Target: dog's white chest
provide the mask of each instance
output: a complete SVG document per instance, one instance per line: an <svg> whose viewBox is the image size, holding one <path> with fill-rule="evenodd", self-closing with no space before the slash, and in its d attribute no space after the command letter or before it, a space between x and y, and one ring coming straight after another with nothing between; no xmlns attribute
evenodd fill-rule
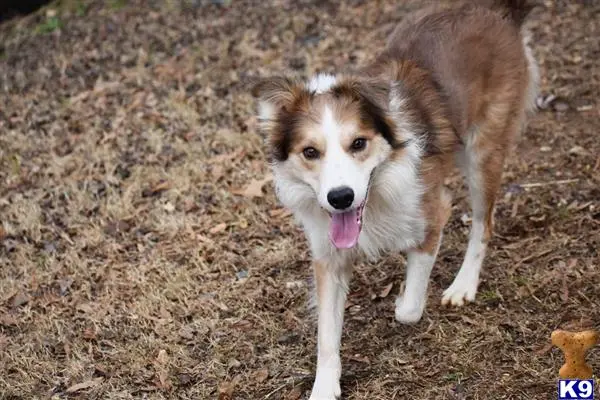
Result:
<svg viewBox="0 0 600 400"><path fill-rule="evenodd" d="M369 258L373 259L378 257L381 252L390 251L399 251L408 249L417 246L424 240L426 224L418 205L410 204L402 208L384 209L379 209L375 208L366 210L363 222L363 229L359 238L359 247Z"/></svg>

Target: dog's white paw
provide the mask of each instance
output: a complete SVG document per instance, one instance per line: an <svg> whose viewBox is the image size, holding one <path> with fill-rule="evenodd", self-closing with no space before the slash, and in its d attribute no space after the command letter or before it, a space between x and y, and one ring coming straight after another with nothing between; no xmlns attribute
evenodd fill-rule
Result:
<svg viewBox="0 0 600 400"><path fill-rule="evenodd" d="M322 368L317 370L317 373L313 387L309 400L337 400L341 395L341 389L339 381L341 373L341 369L333 368Z"/></svg>
<svg viewBox="0 0 600 400"><path fill-rule="evenodd" d="M408 302L400 295L396 300L395 318L398 322L406 324L410 324L417 323L421 319L423 312L423 306L412 302Z"/></svg>
<svg viewBox="0 0 600 400"><path fill-rule="evenodd" d="M458 276L457 277L448 289L445 290L442 297L442 305L463 306L467 302L474 302L477 291L478 283L478 278L462 278Z"/></svg>

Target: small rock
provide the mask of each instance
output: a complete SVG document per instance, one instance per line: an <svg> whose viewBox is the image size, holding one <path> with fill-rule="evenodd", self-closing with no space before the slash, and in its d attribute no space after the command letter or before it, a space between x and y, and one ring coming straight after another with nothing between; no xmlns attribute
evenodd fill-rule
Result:
<svg viewBox="0 0 600 400"><path fill-rule="evenodd" d="M179 332L179 336L185 339L190 340L194 339L194 331L192 328L188 327L183 327Z"/></svg>
<svg viewBox="0 0 600 400"><path fill-rule="evenodd" d="M569 150L569 154L573 154L583 156L588 155L589 153L586 149L581 146L574 146Z"/></svg>
<svg viewBox="0 0 600 400"><path fill-rule="evenodd" d="M315 45L317 44L321 41L321 37L317 35L309 35L304 38L303 41L305 45Z"/></svg>
<svg viewBox="0 0 600 400"><path fill-rule="evenodd" d="M570 109L570 106L566 101L562 100L558 99L560 100L556 100L552 105L554 110L558 112L564 112Z"/></svg>
<svg viewBox="0 0 600 400"><path fill-rule="evenodd" d="M304 287L304 285L305 285L303 281L288 281L290 282L286 282L286 288L289 289L298 289Z"/></svg>
<svg viewBox="0 0 600 400"><path fill-rule="evenodd" d="M248 271L246 270L241 270L237 272L236 271L236 276L238 280L244 279L248 277Z"/></svg>
<svg viewBox="0 0 600 400"><path fill-rule="evenodd" d="M60 293L61 296L65 296L70 288L73 282L73 279L71 278L65 278L67 279L62 279L59 281Z"/></svg>
<svg viewBox="0 0 600 400"><path fill-rule="evenodd" d="M292 344L298 341L299 337L300 336L296 333L291 332L293 333L285 334L283 335L278 338L277 341L280 344Z"/></svg>
<svg viewBox="0 0 600 400"><path fill-rule="evenodd" d="M516 194L524 192L524 190L522 186L518 184L510 184L507 190L508 193L511 193Z"/></svg>
<svg viewBox="0 0 600 400"><path fill-rule="evenodd" d="M17 241L8 239L3 241L3 244L7 253L10 253L14 251L15 250L17 246Z"/></svg>
<svg viewBox="0 0 600 400"><path fill-rule="evenodd" d="M181 386L185 386L190 384L193 380L191 375L189 374L183 373L178 375L179 385Z"/></svg>
<svg viewBox="0 0 600 400"><path fill-rule="evenodd" d="M467 214L466 213L462 215L460 219L464 226L465 225L469 225L471 222L471 217Z"/></svg>
<svg viewBox="0 0 600 400"><path fill-rule="evenodd" d="M44 252L48 253L49 254L56 253L57 249L56 244L52 242L46 242L44 245Z"/></svg>
<svg viewBox="0 0 600 400"><path fill-rule="evenodd" d="M123 232L127 232L130 228L129 224L126 222L121 220L121 221L112 222L107 225L104 229L105 233L111 236L116 236L120 233Z"/></svg>

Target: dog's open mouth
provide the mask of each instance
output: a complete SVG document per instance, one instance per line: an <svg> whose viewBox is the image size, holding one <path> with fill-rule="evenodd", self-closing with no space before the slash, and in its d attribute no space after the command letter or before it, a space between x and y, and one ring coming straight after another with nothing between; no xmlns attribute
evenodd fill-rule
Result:
<svg viewBox="0 0 600 400"><path fill-rule="evenodd" d="M365 204L364 202L356 208L345 212L332 214L331 217L329 237L334 246L339 249L348 249L354 247L358 241L362 226L362 216Z"/></svg>

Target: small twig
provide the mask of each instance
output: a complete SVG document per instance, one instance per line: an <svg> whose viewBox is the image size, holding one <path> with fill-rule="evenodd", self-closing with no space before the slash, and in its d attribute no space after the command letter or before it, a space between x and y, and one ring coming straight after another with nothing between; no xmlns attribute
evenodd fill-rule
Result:
<svg viewBox="0 0 600 400"><path fill-rule="evenodd" d="M555 185L574 183L579 181L579 179L568 179L564 180L561 180L545 182L529 183L519 184L523 188L528 188L541 187Z"/></svg>
<svg viewBox="0 0 600 400"><path fill-rule="evenodd" d="M552 249L549 249L533 254L522 259L517 262L515 268L530 260L538 258L550 253L554 250Z"/></svg>
<svg viewBox="0 0 600 400"><path fill-rule="evenodd" d="M275 389L269 393L264 397L265 400L270 398L272 395L281 390L288 385L286 383Z"/></svg>

